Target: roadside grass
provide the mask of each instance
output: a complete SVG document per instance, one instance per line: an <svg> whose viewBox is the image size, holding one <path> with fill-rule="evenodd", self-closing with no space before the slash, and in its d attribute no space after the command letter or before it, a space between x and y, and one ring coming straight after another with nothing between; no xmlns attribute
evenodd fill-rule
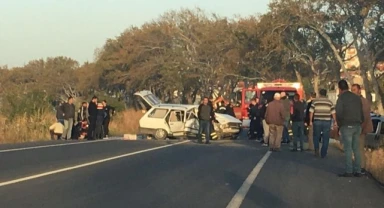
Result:
<svg viewBox="0 0 384 208"><path fill-rule="evenodd" d="M24 115L16 117L11 121L4 116L0 114L0 144L11 143L17 143L38 141L49 140L50 138L49 132L49 128L56 120L54 113L44 113L42 114L37 114L33 116L28 116ZM141 111L136 112L136 111L132 109L127 110L116 113L118 114L112 118L110 125L110 136L123 136L124 133L134 134L138 133L139 125L139 121L143 114Z"/></svg>
<svg viewBox="0 0 384 208"><path fill-rule="evenodd" d="M11 121L4 116L0 115L0 144L9 143L16 143L36 141L47 140L50 138L48 129L51 124L56 120L54 114L50 113L44 113L42 114L36 114L35 116L29 117L25 115L19 116L15 118Z"/></svg>
<svg viewBox="0 0 384 208"><path fill-rule="evenodd" d="M121 112L117 112L117 113L118 114L113 117L112 116L111 122L109 126L110 132L111 135L116 136L123 136L123 134L137 134L139 129L139 122L140 118L144 115L141 111L136 111L133 109L129 109Z"/></svg>
<svg viewBox="0 0 384 208"><path fill-rule="evenodd" d="M367 160L366 167L366 168L372 175L374 177L381 183L384 184L384 148L381 148L377 150L373 150L369 149L369 150L365 152Z"/></svg>
<svg viewBox="0 0 384 208"><path fill-rule="evenodd" d="M374 149L366 149L365 153L366 159L366 169L370 174L371 172L372 176L382 184L384 184L384 148ZM342 152L344 152L343 146L340 141L332 144L334 146Z"/></svg>

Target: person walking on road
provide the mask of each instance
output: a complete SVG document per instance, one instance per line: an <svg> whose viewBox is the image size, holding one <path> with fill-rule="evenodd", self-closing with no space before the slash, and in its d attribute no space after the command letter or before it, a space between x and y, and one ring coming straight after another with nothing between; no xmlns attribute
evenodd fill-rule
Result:
<svg viewBox="0 0 384 208"><path fill-rule="evenodd" d="M308 145L308 150L310 151L314 151L313 133L313 126L310 125L310 109L312 105L314 99L316 99L316 94L314 91L312 94L311 92L310 98L311 99L307 100L307 104L305 114L305 124L308 129L307 131ZM312 121L313 123L313 120Z"/></svg>
<svg viewBox="0 0 384 208"><path fill-rule="evenodd" d="M67 103L63 104L64 120L64 129L63 138L68 140L72 138L72 129L74 124L75 114L75 105L73 104L74 100L74 98L73 97L69 97Z"/></svg>
<svg viewBox="0 0 384 208"><path fill-rule="evenodd" d="M319 98L314 99L311 106L309 111L310 115L309 122L310 122L309 126L313 126L314 144L315 152L315 156L325 158L327 154L330 136L331 124L333 118L335 127L337 126L335 110L334 104L327 97L327 92L325 89L321 89ZM319 151L319 141L322 136L322 143L321 154Z"/></svg>
<svg viewBox="0 0 384 208"><path fill-rule="evenodd" d="M361 86L358 84L353 84L352 87L352 92L359 96L361 98L363 111L364 119L363 123L362 124L362 128L359 141L359 145L361 157L361 173L364 174L366 173L365 166L366 165L365 146L366 135L373 132L373 125L370 114L371 107L370 109L371 104L368 100L361 95Z"/></svg>
<svg viewBox="0 0 384 208"><path fill-rule="evenodd" d="M289 130L288 132L290 121L290 114L291 104L287 95L285 92L282 92L281 95L281 100L283 104L284 108L285 117L283 133L282 138L284 144L288 144L290 142L289 139Z"/></svg>
<svg viewBox="0 0 384 208"><path fill-rule="evenodd" d="M292 151L294 152L298 151L297 146L297 142L300 142L300 151L302 152L304 149L303 145L304 129L304 108L305 108L304 104L300 99L300 95L295 93L294 97L293 108L293 113L291 116L292 124L292 128L294 141L294 145Z"/></svg>
<svg viewBox="0 0 384 208"><path fill-rule="evenodd" d="M269 136L270 134L269 141L270 151L280 151L282 134L284 126L284 122L286 118L285 111L283 104L280 99L280 94L275 92L274 96L274 100L268 104L268 107L267 107L265 116L266 122L269 126Z"/></svg>
<svg viewBox="0 0 384 208"><path fill-rule="evenodd" d="M266 99L265 98L262 102L261 113L260 111L262 121L263 133L263 142L262 146L267 147L269 143L269 126L266 121L265 117L266 111L268 104Z"/></svg>
<svg viewBox="0 0 384 208"><path fill-rule="evenodd" d="M340 93L336 105L336 117L344 147L345 156L346 164L345 168L345 172L338 175L341 177L354 177L352 176L361 177L361 156L359 148L359 143L361 132L361 126L364 120L363 107L362 101L360 97L353 93L349 91L348 83L344 80L340 80L338 86ZM352 153L354 156L354 162L352 162Z"/></svg>
<svg viewBox="0 0 384 208"><path fill-rule="evenodd" d="M211 128L211 125L214 119L214 111L213 106L209 104L209 102L208 97L204 97L203 102L203 103L199 105L198 110L199 125L199 129L197 137L199 143L202 143L202 136L203 130L205 133L206 144L209 144Z"/></svg>

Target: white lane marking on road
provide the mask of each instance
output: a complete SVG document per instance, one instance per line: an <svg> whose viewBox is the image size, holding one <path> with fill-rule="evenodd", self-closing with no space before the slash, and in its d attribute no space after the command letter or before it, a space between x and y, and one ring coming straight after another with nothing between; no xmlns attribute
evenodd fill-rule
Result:
<svg viewBox="0 0 384 208"><path fill-rule="evenodd" d="M52 147L64 146L73 145L84 144L100 142L113 141L120 140L122 139L109 139L107 140L97 140L91 141L77 142L65 143L59 144L45 145L39 146L35 146L20 148L10 149L0 150L0 153L8 152L19 151L25 150L36 149Z"/></svg>
<svg viewBox="0 0 384 208"><path fill-rule="evenodd" d="M158 147L142 150L134 152L116 156L103 159L91 162L78 165L60 169L39 174L26 177L0 183L0 187L25 181L26 181L42 177L59 173L72 170L81 168L94 165L97 164L102 163L113 160L119 159L124 157L128 157L134 155L147 152L165 148L189 142L189 140L185 141L179 142L172 144L170 144Z"/></svg>
<svg viewBox="0 0 384 208"><path fill-rule="evenodd" d="M237 192L233 197L229 204L228 204L226 208L239 208L241 205L252 184L253 184L256 178L260 172L262 168L271 154L273 152L269 151L268 151L258 163L248 176L240 188Z"/></svg>

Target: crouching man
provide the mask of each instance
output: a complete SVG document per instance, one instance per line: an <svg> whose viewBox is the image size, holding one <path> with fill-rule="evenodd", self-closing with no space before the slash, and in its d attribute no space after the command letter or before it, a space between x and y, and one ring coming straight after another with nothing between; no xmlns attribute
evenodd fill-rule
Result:
<svg viewBox="0 0 384 208"><path fill-rule="evenodd" d="M50 134L51 136L51 140L55 140L55 135L57 138L57 140L60 140L62 135L64 131L64 126L61 122L57 122L55 123L49 127Z"/></svg>

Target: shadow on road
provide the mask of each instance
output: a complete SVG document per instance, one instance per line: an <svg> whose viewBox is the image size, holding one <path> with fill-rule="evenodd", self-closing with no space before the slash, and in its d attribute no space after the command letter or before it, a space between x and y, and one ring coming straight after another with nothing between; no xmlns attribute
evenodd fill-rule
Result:
<svg viewBox="0 0 384 208"><path fill-rule="evenodd" d="M317 169L320 171L324 171L335 175L344 171L344 165L343 160L344 158L332 148L330 148L329 152L326 158L319 158L315 157L312 151L298 152L290 152L288 146L283 147L281 152L274 154L270 157L275 160L279 160L284 161L287 163L294 163L302 167L303 165L313 169Z"/></svg>

